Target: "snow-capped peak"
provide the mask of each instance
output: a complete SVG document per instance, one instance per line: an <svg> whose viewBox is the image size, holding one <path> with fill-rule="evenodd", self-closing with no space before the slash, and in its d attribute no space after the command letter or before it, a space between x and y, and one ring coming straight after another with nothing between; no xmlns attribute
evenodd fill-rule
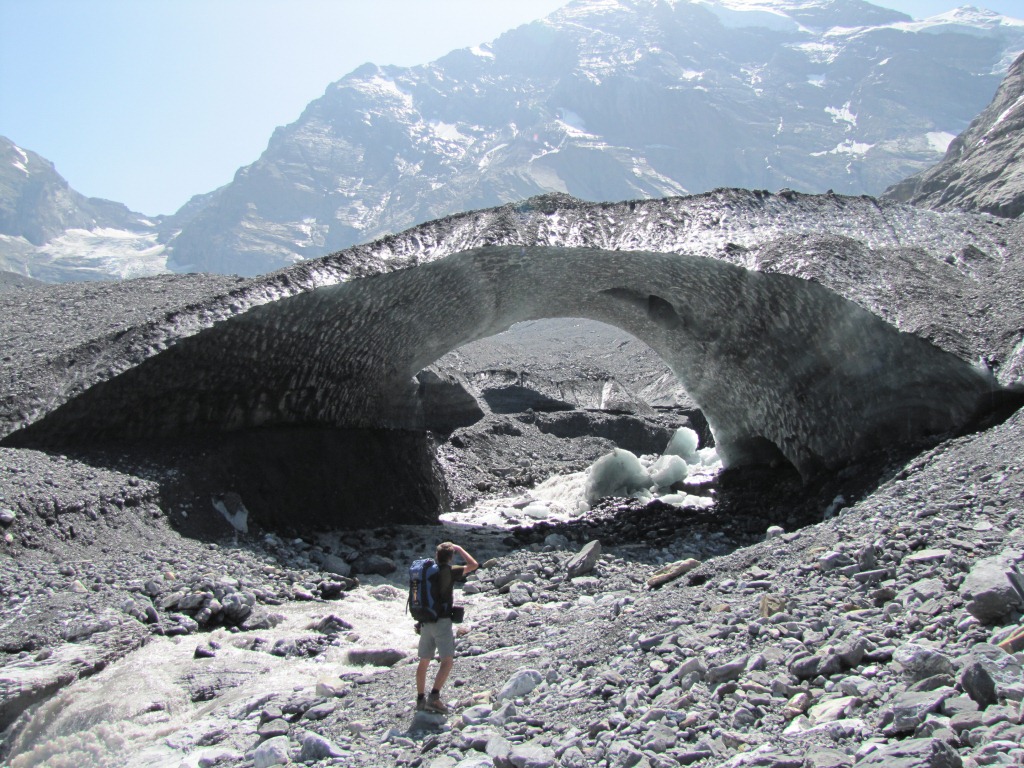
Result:
<svg viewBox="0 0 1024 768"><path fill-rule="evenodd" d="M964 6L920 20L895 25L908 31L921 32L943 32L952 27L960 31L967 29L974 29L980 32L990 32L1003 27L1024 27L1024 20L999 14L987 9L970 6Z"/></svg>
<svg viewBox="0 0 1024 768"><path fill-rule="evenodd" d="M784 31L795 31L801 29L801 25L785 13L794 4L778 2L780 0L691 0L694 4L706 6L719 20L726 27L749 27L753 26Z"/></svg>
<svg viewBox="0 0 1024 768"><path fill-rule="evenodd" d="M976 26L1024 26L1024 20L999 14L988 9L967 5L924 19L928 22L952 22Z"/></svg>

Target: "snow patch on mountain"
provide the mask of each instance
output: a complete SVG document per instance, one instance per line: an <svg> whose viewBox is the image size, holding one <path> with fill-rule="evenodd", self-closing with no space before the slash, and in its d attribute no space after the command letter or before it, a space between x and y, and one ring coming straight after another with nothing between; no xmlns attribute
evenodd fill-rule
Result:
<svg viewBox="0 0 1024 768"><path fill-rule="evenodd" d="M787 43L782 47L803 53L809 61L815 64L824 64L828 65L833 63L841 51L841 46L830 42L814 41L808 41L799 43Z"/></svg>
<svg viewBox="0 0 1024 768"><path fill-rule="evenodd" d="M759 27L775 31L787 32L808 31L804 27L779 8L768 2L746 2L742 0L695 0L695 4L705 6L719 21L725 28Z"/></svg>
<svg viewBox="0 0 1024 768"><path fill-rule="evenodd" d="M561 117L555 122L565 133L568 137L577 138L595 139L600 138L595 134L588 132L586 126L584 119L576 112L565 108L559 108L558 112Z"/></svg>
<svg viewBox="0 0 1024 768"><path fill-rule="evenodd" d="M829 114L832 118L833 122L838 123L843 122L848 123L850 128L857 127L857 115L851 111L851 102L847 101L842 107L838 108L829 106L825 108L825 112Z"/></svg>
<svg viewBox="0 0 1024 768"><path fill-rule="evenodd" d="M864 142L858 142L851 139L847 139L831 149L813 153L811 153L813 157L818 157L826 155L839 155L843 154L848 155L863 156L876 145Z"/></svg>
<svg viewBox="0 0 1024 768"><path fill-rule="evenodd" d="M391 101L398 101L407 109L413 109L413 97L408 93L402 90L395 80L380 73L374 76L364 79L354 81L350 86L367 95Z"/></svg>
<svg viewBox="0 0 1024 768"><path fill-rule="evenodd" d="M892 27L915 32L924 32L938 34L954 31L960 33L980 35L989 34L1001 28L1012 27L1024 28L1024 20L1002 15L986 9L969 6L964 6L917 21L893 24Z"/></svg>
<svg viewBox="0 0 1024 768"><path fill-rule="evenodd" d="M26 176L29 175L29 171L27 167L29 160L28 155L21 148L16 145L12 145L12 149L21 156L21 160L13 160L11 165L23 172Z"/></svg>
<svg viewBox="0 0 1024 768"><path fill-rule="evenodd" d="M473 143L474 138L461 133L459 125L438 120L430 120L428 124L434 136L445 141L453 142L463 144Z"/></svg>
<svg viewBox="0 0 1024 768"><path fill-rule="evenodd" d="M950 144L955 138L954 134L947 132L930 132L926 134L926 138L931 149L935 152L944 154L947 151Z"/></svg>
<svg viewBox="0 0 1024 768"><path fill-rule="evenodd" d="M991 11L970 6L965 6L921 20L893 23L887 28L906 33L932 35L955 34L981 38L995 38L1005 40L1014 40L1024 28L1024 20L995 13ZM988 74L1003 74L1022 51L1022 46L1011 43L1002 52L998 62Z"/></svg>
<svg viewBox="0 0 1024 768"><path fill-rule="evenodd" d="M993 130L1007 119L1007 117L1016 112L1024 103L1024 92L1016 100L1016 101L998 115L986 133L986 135L990 134Z"/></svg>
<svg viewBox="0 0 1024 768"><path fill-rule="evenodd" d="M55 258L70 260L77 259L84 265L93 264L97 270L111 273L122 279L165 273L166 247L158 241L156 233L143 233L105 228L94 230L70 230L46 245L44 252Z"/></svg>

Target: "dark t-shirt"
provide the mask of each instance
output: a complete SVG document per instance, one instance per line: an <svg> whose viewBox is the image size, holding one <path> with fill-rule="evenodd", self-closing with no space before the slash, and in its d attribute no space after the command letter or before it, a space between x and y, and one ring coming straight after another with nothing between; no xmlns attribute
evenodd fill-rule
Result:
<svg viewBox="0 0 1024 768"><path fill-rule="evenodd" d="M466 580L465 566L453 566L447 565L439 565L438 581L438 585L440 593L440 602L449 608L453 605L454 597L454 584L465 582ZM449 611L444 611L442 616L446 617L449 615Z"/></svg>

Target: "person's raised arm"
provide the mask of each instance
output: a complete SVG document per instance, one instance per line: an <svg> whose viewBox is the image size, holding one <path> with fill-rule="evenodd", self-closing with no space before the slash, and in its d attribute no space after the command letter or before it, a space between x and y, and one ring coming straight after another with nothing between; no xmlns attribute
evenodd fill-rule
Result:
<svg viewBox="0 0 1024 768"><path fill-rule="evenodd" d="M455 550L458 555L460 555L465 562L465 567L464 574L467 575L476 570L479 566L478 562L459 545L455 545Z"/></svg>

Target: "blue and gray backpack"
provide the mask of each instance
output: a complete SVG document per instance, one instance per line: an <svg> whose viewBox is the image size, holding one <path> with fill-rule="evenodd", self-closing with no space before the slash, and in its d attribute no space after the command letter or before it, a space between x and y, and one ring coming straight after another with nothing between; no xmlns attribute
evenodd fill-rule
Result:
<svg viewBox="0 0 1024 768"><path fill-rule="evenodd" d="M432 558L414 560L409 569L409 595L407 605L407 610L416 621L428 623L436 622L438 618L445 615L445 606L440 602L439 566Z"/></svg>

